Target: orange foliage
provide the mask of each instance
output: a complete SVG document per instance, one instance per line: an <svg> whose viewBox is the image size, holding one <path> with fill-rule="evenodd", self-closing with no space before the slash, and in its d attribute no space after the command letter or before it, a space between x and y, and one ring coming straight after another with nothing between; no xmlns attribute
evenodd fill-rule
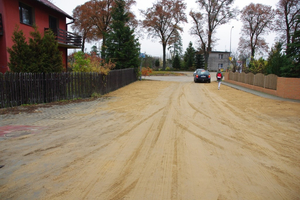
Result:
<svg viewBox="0 0 300 200"><path fill-rule="evenodd" d="M74 53L68 56L68 66L72 71L81 72L95 72L101 74L108 75L109 71L113 69L116 65L110 61L109 62L105 62L105 60L96 55L94 51L91 55L89 54L84 53L80 51L81 52Z"/></svg>
<svg viewBox="0 0 300 200"><path fill-rule="evenodd" d="M143 76L150 76L148 75L152 73L152 69L148 67L147 68L143 67L141 72Z"/></svg>

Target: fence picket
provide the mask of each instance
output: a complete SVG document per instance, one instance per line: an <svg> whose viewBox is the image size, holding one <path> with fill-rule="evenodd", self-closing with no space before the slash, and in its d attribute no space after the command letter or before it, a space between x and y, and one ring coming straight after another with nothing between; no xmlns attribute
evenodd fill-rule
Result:
<svg viewBox="0 0 300 200"><path fill-rule="evenodd" d="M70 75L69 84L68 82L70 89L69 99L75 98L73 96L73 73L68 74Z"/></svg>

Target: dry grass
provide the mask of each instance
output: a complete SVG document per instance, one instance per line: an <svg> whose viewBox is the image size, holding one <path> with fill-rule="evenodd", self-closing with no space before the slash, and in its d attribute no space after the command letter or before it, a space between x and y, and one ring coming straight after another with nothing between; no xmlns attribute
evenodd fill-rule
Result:
<svg viewBox="0 0 300 200"><path fill-rule="evenodd" d="M170 71L151 71L153 72L148 75L152 76L187 76L183 73Z"/></svg>

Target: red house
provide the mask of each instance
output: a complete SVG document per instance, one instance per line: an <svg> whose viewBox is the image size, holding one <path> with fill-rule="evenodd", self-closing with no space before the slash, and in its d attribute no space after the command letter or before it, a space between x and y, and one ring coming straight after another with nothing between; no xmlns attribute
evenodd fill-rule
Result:
<svg viewBox="0 0 300 200"><path fill-rule="evenodd" d="M56 36L59 45L59 49L62 53L63 57L63 62L66 70L67 64L67 48L81 48L81 37L67 31L66 17L74 21L74 18L63 11L52 3L47 0L0 0L0 72L4 73L8 70L9 55L6 48L11 48L13 44L12 39L13 32L17 24L21 30L22 30L27 38L29 38L29 33L34 30L33 27L34 23L38 28L38 30L42 33L47 29L51 28Z"/></svg>

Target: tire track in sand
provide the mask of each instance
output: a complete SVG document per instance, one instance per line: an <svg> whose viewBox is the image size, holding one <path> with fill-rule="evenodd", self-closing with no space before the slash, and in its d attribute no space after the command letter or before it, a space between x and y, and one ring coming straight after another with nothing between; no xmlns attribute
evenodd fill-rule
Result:
<svg viewBox="0 0 300 200"><path fill-rule="evenodd" d="M145 167L160 136L164 125L168 116L170 110L172 106L172 100L174 95L174 91L170 96L166 105L166 106L160 109L156 112L148 117L145 121L138 124L142 125L148 120L153 120L150 129L147 131L143 140L139 145L137 149L133 152L128 160L127 160L123 170L122 175L116 180L116 184L112 185L105 193L110 193L113 195L108 196L108 199L117 200L122 198L131 191L134 187L124 187L124 184L128 178L134 171L134 164L138 156L143 156L144 160L139 166L139 172L134 172L141 174ZM151 140L149 149L142 150L147 140L150 133L151 133ZM162 115L158 118L154 119L156 114L162 111ZM136 185L139 179L132 181L131 186ZM157 122L158 120L158 124L156 124Z"/></svg>

